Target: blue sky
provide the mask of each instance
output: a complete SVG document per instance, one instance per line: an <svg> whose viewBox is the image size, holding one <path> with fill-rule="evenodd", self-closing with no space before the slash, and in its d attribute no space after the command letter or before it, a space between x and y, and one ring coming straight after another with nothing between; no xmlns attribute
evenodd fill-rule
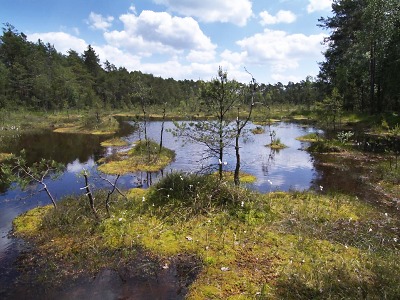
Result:
<svg viewBox="0 0 400 300"><path fill-rule="evenodd" d="M11 23L18 31L26 34L29 40L35 42L39 39L54 45L59 52L66 53L70 48L82 54L89 44L93 46L101 61L108 60L118 67L122 66L131 71L138 70L166 78L183 79L198 79L209 80L215 77L219 66L228 72L228 78L248 83L251 79L245 68L252 73L258 82L271 83L292 81L296 82L305 79L307 75L317 76L319 68L317 62L323 61L324 46L320 43L328 33L317 26L318 17L330 15L332 0L159 0L0 0L0 23Z"/></svg>

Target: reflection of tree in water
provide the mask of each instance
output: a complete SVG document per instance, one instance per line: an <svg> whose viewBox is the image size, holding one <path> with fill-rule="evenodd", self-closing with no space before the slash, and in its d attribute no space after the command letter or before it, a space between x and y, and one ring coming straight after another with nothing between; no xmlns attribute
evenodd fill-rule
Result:
<svg viewBox="0 0 400 300"><path fill-rule="evenodd" d="M266 161L264 160L263 160L261 168L262 168L262 173L263 171L264 176L267 176L269 172L269 168L273 165L275 158L275 156L278 152L279 154L280 149L275 149L269 148L270 150L270 152Z"/></svg>

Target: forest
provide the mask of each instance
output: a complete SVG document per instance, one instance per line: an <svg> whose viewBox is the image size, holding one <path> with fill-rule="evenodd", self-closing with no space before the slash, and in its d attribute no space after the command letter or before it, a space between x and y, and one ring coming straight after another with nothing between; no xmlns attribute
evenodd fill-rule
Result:
<svg viewBox="0 0 400 300"><path fill-rule="evenodd" d="M145 94L147 102L152 105L161 105L166 102L173 107L189 108L193 111L197 110L204 81L166 79L143 73L139 70L129 71L123 67L118 68L109 61L102 62L90 44L82 54L70 49L65 56L56 50L54 46L39 40L35 43L28 41L26 35L15 28L11 24L5 23L0 41L0 108L5 109L25 108L44 111L100 107L112 109L132 108L138 104L141 95ZM260 83L259 90L263 102L268 105L282 104L301 105L309 110L315 104L331 97L334 88L339 99L338 105L347 111L366 112L373 114L400 110L400 30L400 13L399 2L395 0L348 0L334 2L332 8L333 16L320 19L318 25L327 30L325 61L320 62L320 72L316 78L310 76L297 83L289 82L285 85L279 82L274 84Z"/></svg>

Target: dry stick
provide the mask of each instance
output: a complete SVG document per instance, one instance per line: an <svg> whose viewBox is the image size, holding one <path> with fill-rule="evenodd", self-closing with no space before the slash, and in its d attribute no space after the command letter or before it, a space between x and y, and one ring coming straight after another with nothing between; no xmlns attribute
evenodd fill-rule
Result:
<svg viewBox="0 0 400 300"><path fill-rule="evenodd" d="M108 190L107 198L105 203L108 216L109 217L111 216L110 213L109 209L110 205L109 203L111 195L115 192L116 189L119 194L121 194L126 200L126 195L125 195L118 189L116 185L118 180L120 176L120 174L118 174L113 184L110 180L101 176L99 177L102 179L106 181L110 184L111 184L113 188L109 191Z"/></svg>
<svg viewBox="0 0 400 300"><path fill-rule="evenodd" d="M89 187L88 178L88 174L87 176L86 170L83 175L85 179L85 187L82 189L86 189L86 195L88 196L91 209L97 219L99 219L99 217L95 208L94 203L94 198L91 191Z"/></svg>
<svg viewBox="0 0 400 300"><path fill-rule="evenodd" d="M53 205L56 210L57 206L56 202L54 198L48 189L47 186L44 181L45 176L47 175L49 170L46 170L44 174L41 178L41 179L36 178L31 172L29 168L26 168L21 166L23 172L34 181L42 185L44 187L38 192L43 191L45 191L50 199L51 199Z"/></svg>

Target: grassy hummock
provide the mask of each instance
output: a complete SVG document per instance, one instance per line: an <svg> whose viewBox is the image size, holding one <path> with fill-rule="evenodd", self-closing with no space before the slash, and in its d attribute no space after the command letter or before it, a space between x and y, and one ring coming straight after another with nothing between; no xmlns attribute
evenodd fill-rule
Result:
<svg viewBox="0 0 400 300"><path fill-rule="evenodd" d="M117 153L100 161L100 162L104 163L97 168L102 172L108 174L121 174L119 175L141 171L154 172L161 170L167 166L175 157L175 152L164 147L160 148L156 142L150 140L147 142L143 140L136 143L136 145L129 151Z"/></svg>
<svg viewBox="0 0 400 300"><path fill-rule="evenodd" d="M383 294L388 299L395 299L400 293L400 251L397 228L400 224L396 215L385 213L352 197L340 194L325 195L308 192L279 192L262 194L235 186L225 181L220 182L212 176L202 176L193 174L171 173L147 190L134 189L128 193L128 199L117 199L111 207L111 217L107 217L102 201L106 196L106 192L97 195L99 219L93 218L86 200L69 197L60 202L57 209L37 208L35 212L19 216L14 222L15 235L34 241L39 251L46 259L40 260L35 265L51 266L47 278L54 281L56 277L85 273L93 274L104 268L121 268L135 256L139 247L160 258L158 268L169 263L171 257L181 254L190 254L199 259L199 273L188 289L187 299L356 299L362 298L379 299Z"/></svg>
<svg viewBox="0 0 400 300"><path fill-rule="evenodd" d="M288 147L284 144L283 144L279 138L277 138L269 144L268 144L265 146L275 150L279 150L287 148Z"/></svg>

